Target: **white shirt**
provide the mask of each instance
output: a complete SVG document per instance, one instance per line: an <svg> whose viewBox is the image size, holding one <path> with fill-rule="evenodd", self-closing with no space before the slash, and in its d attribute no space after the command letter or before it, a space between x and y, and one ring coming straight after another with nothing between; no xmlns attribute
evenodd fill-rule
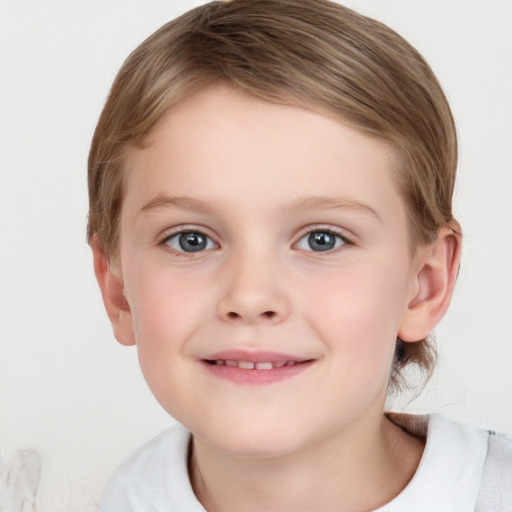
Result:
<svg viewBox="0 0 512 512"><path fill-rule="evenodd" d="M455 422L438 415L420 416L392 415L392 419L403 428L416 434L426 434L426 445L421 461L413 478L407 486L398 496L375 512L412 512L507 512L512 511L512 440L495 435L485 430ZM146 444L121 466L108 485L101 506L101 512L205 512L205 508L201 505L195 496L188 477L187 460L190 433L178 423ZM503 502L510 503L510 509L503 508ZM481 488L482 480L486 484Z"/></svg>

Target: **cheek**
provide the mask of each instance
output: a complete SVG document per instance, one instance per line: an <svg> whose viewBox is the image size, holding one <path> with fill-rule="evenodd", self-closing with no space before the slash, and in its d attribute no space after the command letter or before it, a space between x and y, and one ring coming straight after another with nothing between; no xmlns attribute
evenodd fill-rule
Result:
<svg viewBox="0 0 512 512"><path fill-rule="evenodd" d="M390 267L387 272L382 269L373 272L367 265L327 275L317 280L311 293L303 294L307 299L307 303L303 306L305 311L309 311L311 320L331 350L348 352L353 360L359 358L368 364L368 360L378 360L377 354L384 355L393 350L403 309L405 286L403 272L398 272Z"/></svg>
<svg viewBox="0 0 512 512"><path fill-rule="evenodd" d="M198 276L192 278L170 268L161 270L157 273L152 271L151 267L139 268L135 275L127 294L132 314L136 341L140 350L149 345L153 353L158 357L158 353L171 348L181 350L197 324L197 318L207 314L200 305L205 302L197 298L204 298L207 291L204 287L202 279Z"/></svg>
<svg viewBox="0 0 512 512"><path fill-rule="evenodd" d="M310 308L315 308L316 316L314 323L317 335L323 342L327 350L330 374L335 376L337 390L333 406L339 401L359 404L362 408L370 397L383 397L388 387L394 356L400 315L398 303L393 301L393 296L396 290L390 289L386 281L353 275L346 275L338 280L332 280L323 300L311 298Z"/></svg>
<svg viewBox="0 0 512 512"><path fill-rule="evenodd" d="M199 279L185 279L170 269L160 270L157 275L149 269L139 267L129 284L127 295L131 310L139 363L146 382L158 401L170 414L174 414L187 396L183 389L194 389L194 383L190 381L192 373L189 367L191 360L183 356L187 353L188 341L193 337L198 325L198 318L204 318L206 313L202 305L205 301L198 301L198 297L205 297L205 292Z"/></svg>

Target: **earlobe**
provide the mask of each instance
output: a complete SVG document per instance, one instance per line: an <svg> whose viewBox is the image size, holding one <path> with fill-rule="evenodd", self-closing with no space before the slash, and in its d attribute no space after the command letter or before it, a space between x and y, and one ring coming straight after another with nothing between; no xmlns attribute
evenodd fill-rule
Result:
<svg viewBox="0 0 512 512"><path fill-rule="evenodd" d="M459 268L461 244L460 227L456 221L452 221L438 230L437 237L433 243L419 249L417 256L418 269L414 277L415 281L414 294L408 305L400 326L398 337L404 341L411 342L420 340L428 336L443 317L450 303Z"/></svg>
<svg viewBox="0 0 512 512"><path fill-rule="evenodd" d="M132 320L130 308L124 294L124 284L122 278L114 272L107 258L99 241L96 237L92 237L90 241L90 245L93 252L94 268L95 274L101 291L105 309L113 327L114 335L119 343L123 345L135 345Z"/></svg>

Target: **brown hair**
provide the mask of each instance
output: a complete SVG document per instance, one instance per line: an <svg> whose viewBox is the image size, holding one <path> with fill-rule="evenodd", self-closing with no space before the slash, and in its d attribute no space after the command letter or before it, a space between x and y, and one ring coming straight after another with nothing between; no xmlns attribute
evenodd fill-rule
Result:
<svg viewBox="0 0 512 512"><path fill-rule="evenodd" d="M118 244L119 218L123 195L123 157L126 146L142 144L151 129L169 107L199 88L221 81L259 98L272 102L304 106L340 119L371 135L386 141L394 148L398 160L397 171L398 182L408 211L412 247L434 240L437 229L452 219L451 201L453 192L457 157L456 133L449 105L433 72L418 52L400 36L384 25L329 0L233 0L212 2L192 10L166 24L141 44L128 58L117 75L95 131L89 157L89 212L88 237L97 236L108 258L115 260ZM430 373L435 360L435 352L428 338L414 343L398 342L392 384L400 385L401 370L411 362Z"/></svg>

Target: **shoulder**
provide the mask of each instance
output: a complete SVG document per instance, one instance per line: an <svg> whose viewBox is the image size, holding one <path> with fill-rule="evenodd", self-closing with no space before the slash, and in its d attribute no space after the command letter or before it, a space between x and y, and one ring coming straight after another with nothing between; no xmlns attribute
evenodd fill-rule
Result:
<svg viewBox="0 0 512 512"><path fill-rule="evenodd" d="M489 431L488 442L488 449L486 461L486 466L494 466L504 468L512 467L512 436L504 434L497 433L493 431Z"/></svg>
<svg viewBox="0 0 512 512"><path fill-rule="evenodd" d="M203 512L204 509L195 498L188 476L187 465L188 448L190 440L190 434L181 424L176 424L145 444L118 469L107 485L101 503L101 512L117 512L121 510L125 512L166 512L186 510L193 512Z"/></svg>
<svg viewBox="0 0 512 512"><path fill-rule="evenodd" d="M496 512L500 512L504 510L512 510L512 437L493 432L489 432L488 441L488 448L483 468L481 481L477 503L475 511Z"/></svg>
<svg viewBox="0 0 512 512"><path fill-rule="evenodd" d="M381 511L392 512L400 510L415 510L419 512L442 511L455 511L500 512L512 509L512 501L507 501L512 485L512 445L510 438L470 425L455 421L441 415L417 416L389 414L389 419L411 434L426 438L426 443L424 453L413 479L400 495ZM490 506L489 496L497 496L495 509ZM496 489L501 489L497 494Z"/></svg>

